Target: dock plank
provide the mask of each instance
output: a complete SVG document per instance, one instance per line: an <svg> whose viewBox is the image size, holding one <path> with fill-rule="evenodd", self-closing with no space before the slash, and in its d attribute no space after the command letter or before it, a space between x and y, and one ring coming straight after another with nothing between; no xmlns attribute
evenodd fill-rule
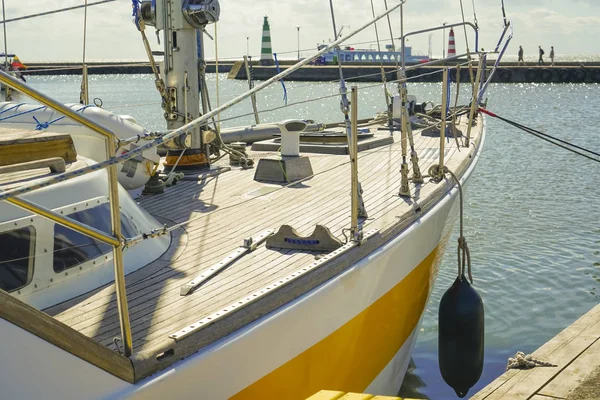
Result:
<svg viewBox="0 0 600 400"><path fill-rule="evenodd" d="M576 359L566 368L538 392L539 394L550 397L561 398L568 398L570 394L586 380L597 368L596 364L600 358L600 342L597 338L584 352L581 356Z"/></svg>
<svg viewBox="0 0 600 400"><path fill-rule="evenodd" d="M600 366L600 304L591 310L533 353L532 357L558 365L555 367L538 367L526 370L509 370L473 397L474 400L490 400L529 399L537 395L558 398L568 398L569 394Z"/></svg>

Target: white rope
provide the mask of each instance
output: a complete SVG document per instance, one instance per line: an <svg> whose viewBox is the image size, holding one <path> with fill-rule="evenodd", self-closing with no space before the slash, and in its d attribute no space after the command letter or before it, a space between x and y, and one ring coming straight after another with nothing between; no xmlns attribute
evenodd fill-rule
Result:
<svg viewBox="0 0 600 400"><path fill-rule="evenodd" d="M536 367L556 367L557 365L539 360L533 358L531 354L527 354L519 351L513 357L508 359L506 370L515 369L528 369Z"/></svg>

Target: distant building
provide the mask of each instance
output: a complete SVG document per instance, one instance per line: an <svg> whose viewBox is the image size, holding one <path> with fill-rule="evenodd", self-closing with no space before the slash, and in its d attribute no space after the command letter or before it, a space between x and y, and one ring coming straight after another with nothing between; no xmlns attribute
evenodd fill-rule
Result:
<svg viewBox="0 0 600 400"><path fill-rule="evenodd" d="M393 46L388 44L385 51L380 51L368 49L356 49L352 47L347 47L340 49L339 54L343 63L354 63L359 64L363 63L386 64L394 64L402 61L402 53L395 50ZM412 55L412 48L408 46L405 49L406 56L405 63L423 63L429 61L428 55ZM321 56L321 63L332 64L337 63L337 53L334 49ZM325 48L327 44L322 44L318 46L318 50Z"/></svg>

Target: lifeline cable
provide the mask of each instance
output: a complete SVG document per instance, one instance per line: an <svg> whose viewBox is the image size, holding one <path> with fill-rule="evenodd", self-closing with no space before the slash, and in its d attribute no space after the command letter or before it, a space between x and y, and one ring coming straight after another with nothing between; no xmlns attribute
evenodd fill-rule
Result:
<svg viewBox="0 0 600 400"><path fill-rule="evenodd" d="M600 163L600 159L595 158L581 152L572 149L566 146L570 146L576 149L587 152L600 158L600 153L598 153L566 141L560 139L550 135L526 126L498 115L490 111L483 108L479 108L479 111L498 119L541 139L566 150L596 162Z"/></svg>

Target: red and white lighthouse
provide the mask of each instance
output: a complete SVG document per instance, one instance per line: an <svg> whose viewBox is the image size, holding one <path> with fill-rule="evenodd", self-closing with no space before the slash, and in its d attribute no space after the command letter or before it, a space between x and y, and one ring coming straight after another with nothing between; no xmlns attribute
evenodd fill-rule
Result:
<svg viewBox="0 0 600 400"><path fill-rule="evenodd" d="M450 31L449 36L448 49L447 56L450 57L456 56L455 36L454 33L453 28L451 28Z"/></svg>

